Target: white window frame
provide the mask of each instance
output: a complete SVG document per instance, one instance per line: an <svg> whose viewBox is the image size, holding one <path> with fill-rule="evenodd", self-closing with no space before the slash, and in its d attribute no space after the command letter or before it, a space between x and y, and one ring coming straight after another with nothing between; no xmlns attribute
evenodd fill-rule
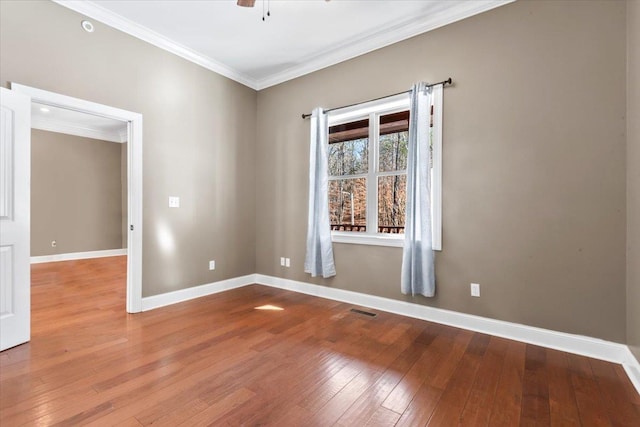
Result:
<svg viewBox="0 0 640 427"><path fill-rule="evenodd" d="M328 126L332 126L369 118L369 161L367 173L353 177L367 177L367 232L332 231L332 241L338 243L360 244L381 246L402 247L404 240L404 234L378 233L377 215L378 211L378 177L398 174L394 172L378 172L379 126L378 116L402 111L410 109L410 97L408 93L393 96L331 111L328 115ZM432 142L431 196L432 236L434 250L442 251L442 91L434 88L433 106L434 105Z"/></svg>

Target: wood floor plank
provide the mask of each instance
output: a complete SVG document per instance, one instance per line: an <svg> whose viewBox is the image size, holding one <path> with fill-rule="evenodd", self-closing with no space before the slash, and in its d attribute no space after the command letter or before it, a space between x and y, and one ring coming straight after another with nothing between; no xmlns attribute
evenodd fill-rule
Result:
<svg viewBox="0 0 640 427"><path fill-rule="evenodd" d="M526 350L523 383L522 403L520 421L520 425L525 426L541 426L550 425L549 384L548 375L546 371L546 350L538 346L528 344Z"/></svg>
<svg viewBox="0 0 640 427"><path fill-rule="evenodd" d="M379 370L369 368L363 370L337 393L318 411L314 415L312 419L314 423L321 425L334 425L346 411L371 385L375 383L380 376Z"/></svg>
<svg viewBox="0 0 640 427"><path fill-rule="evenodd" d="M428 422L439 403L443 393L443 390L433 387L426 383L423 383L417 391L414 397L404 412L403 412L396 425L398 427L424 426Z"/></svg>
<svg viewBox="0 0 640 427"><path fill-rule="evenodd" d="M575 394L581 422L582 425L587 426L608 427L612 425L607 414L607 411L602 399L598 385L593 376L585 376L572 373L571 376Z"/></svg>
<svg viewBox="0 0 640 427"><path fill-rule="evenodd" d="M613 364L612 366L616 373L618 377L620 386L625 390L625 394L626 398L624 400L628 400L637 406L640 406L640 394L634 387L631 381L627 375L624 369L621 365Z"/></svg>
<svg viewBox="0 0 640 427"><path fill-rule="evenodd" d="M309 421L312 417L313 414L308 410L298 405L290 406L285 413L281 415L281 417L268 424L272 426L297 426L310 425Z"/></svg>
<svg viewBox="0 0 640 427"><path fill-rule="evenodd" d="M39 425L135 426L158 425L390 426L463 425L513 426L522 425L640 425L640 398L621 366L379 311L374 318L351 312L349 304L257 285L249 286L133 315L125 313L126 256L32 265L32 342L0 352L0 426ZM254 308L267 304L278 305L283 311L261 311Z"/></svg>
<svg viewBox="0 0 640 427"><path fill-rule="evenodd" d="M356 400L352 406L342 415L337 424L346 427L356 425L363 420L370 418L375 412L379 411L382 404L418 359L425 350L426 347L420 343L416 343L406 348L388 367L378 380Z"/></svg>
<svg viewBox="0 0 640 427"><path fill-rule="evenodd" d="M549 392L550 422L551 426L580 426L580 419L575 394L571 380L566 353L551 349L546 349L547 357L547 361Z"/></svg>
<svg viewBox="0 0 640 427"><path fill-rule="evenodd" d="M429 426L447 426L458 424L461 417L476 377L481 361L484 356L490 340L490 336L483 334L475 333L469 343L465 351L463 356L456 365L456 369L448 382L436 407L427 424Z"/></svg>
<svg viewBox="0 0 640 427"><path fill-rule="evenodd" d="M504 426L506 427L518 425L520 419L522 400L522 393L526 348L526 344L517 342L510 342L505 357L497 388L493 406L489 423L490 426Z"/></svg>
<svg viewBox="0 0 640 427"><path fill-rule="evenodd" d="M151 425L155 427L161 426L172 427L183 421L192 417L209 407L207 403L198 398L184 398L183 395L178 395L155 405L135 416L140 425L146 426Z"/></svg>
<svg viewBox="0 0 640 427"><path fill-rule="evenodd" d="M396 425L400 417L400 415L383 407L378 407L378 408L364 425L364 427L391 427Z"/></svg>
<svg viewBox="0 0 640 427"><path fill-rule="evenodd" d="M208 408L189 418L179 425L195 427L200 426L207 426L211 425L230 411L252 399L256 394L246 388L241 388L230 394L219 401L209 406Z"/></svg>
<svg viewBox="0 0 640 427"><path fill-rule="evenodd" d="M485 426L489 425L489 421L503 364L504 359L508 349L509 341L498 337L491 337L485 353L478 369L478 373L461 416L461 424L471 426Z"/></svg>
<svg viewBox="0 0 640 427"><path fill-rule="evenodd" d="M611 363L593 359L588 359L591 366L602 397L602 401L607 410L607 414L612 425L630 427L637 426L640 418L640 413L634 405L619 404L626 401L626 391L618 386L618 377Z"/></svg>
<svg viewBox="0 0 640 427"><path fill-rule="evenodd" d="M422 344L428 343L419 359L415 363L385 400L382 406L397 413L402 414L407 408L422 385L426 381L433 387L442 390L448 381L473 334L465 332L454 336L440 335L424 340L429 334L430 327L416 340ZM442 330L439 326L433 330Z"/></svg>

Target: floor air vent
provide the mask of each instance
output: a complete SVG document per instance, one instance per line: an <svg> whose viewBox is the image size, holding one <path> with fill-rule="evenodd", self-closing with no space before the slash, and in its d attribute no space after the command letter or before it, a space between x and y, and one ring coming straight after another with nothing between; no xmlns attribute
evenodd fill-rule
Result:
<svg viewBox="0 0 640 427"><path fill-rule="evenodd" d="M365 315L370 317L374 317L378 314L362 310L352 308L350 311L354 313Z"/></svg>

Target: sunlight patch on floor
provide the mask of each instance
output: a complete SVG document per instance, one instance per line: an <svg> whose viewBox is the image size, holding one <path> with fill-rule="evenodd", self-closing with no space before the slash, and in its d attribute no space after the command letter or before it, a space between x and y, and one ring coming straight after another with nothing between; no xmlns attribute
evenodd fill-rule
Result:
<svg viewBox="0 0 640 427"><path fill-rule="evenodd" d="M268 305L264 305L256 307L253 309L260 310L281 311L285 310L284 309L274 305L266 304Z"/></svg>

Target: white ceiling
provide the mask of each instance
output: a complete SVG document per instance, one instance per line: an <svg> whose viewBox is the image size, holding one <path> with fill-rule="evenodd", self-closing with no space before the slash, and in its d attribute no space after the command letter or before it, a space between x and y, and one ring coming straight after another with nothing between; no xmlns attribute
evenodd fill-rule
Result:
<svg viewBox="0 0 640 427"><path fill-rule="evenodd" d="M127 123L119 120L98 116L91 114L53 106L32 102L31 109L32 128L48 131L73 135L102 140L121 143L127 141L128 127Z"/></svg>
<svg viewBox="0 0 640 427"><path fill-rule="evenodd" d="M257 0L254 9L236 6L236 0L202 0L198 1L142 0L115 1L109 0L76 1L53 0L64 6L142 39L255 89L262 89L308 73L513 1L503 0L270 0L271 16L262 21L263 0Z"/></svg>

